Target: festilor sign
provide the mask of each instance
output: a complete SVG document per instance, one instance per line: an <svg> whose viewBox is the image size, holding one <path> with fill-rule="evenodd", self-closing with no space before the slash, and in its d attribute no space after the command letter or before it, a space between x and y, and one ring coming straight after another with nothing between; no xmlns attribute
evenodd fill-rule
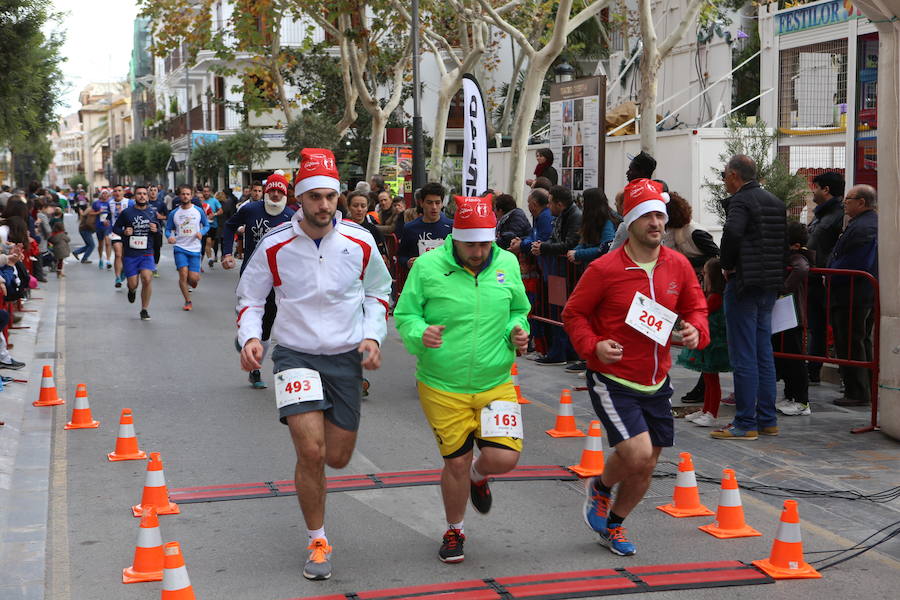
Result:
<svg viewBox="0 0 900 600"><path fill-rule="evenodd" d="M803 6L793 9L783 11L775 15L776 24L775 29L776 35L785 35L819 27L842 23L861 16L860 12L853 5L849 0L832 0L827 2Z"/></svg>

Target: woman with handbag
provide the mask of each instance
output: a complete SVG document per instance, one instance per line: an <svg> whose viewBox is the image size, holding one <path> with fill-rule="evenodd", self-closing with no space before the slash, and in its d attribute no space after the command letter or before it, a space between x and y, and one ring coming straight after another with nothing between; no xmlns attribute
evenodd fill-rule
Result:
<svg viewBox="0 0 900 600"><path fill-rule="evenodd" d="M80 212L79 223L79 232L85 245L76 249L72 254L79 259L82 264L92 264L89 258L95 247L94 238L94 234L96 230L96 221L99 211L94 210L92 206L87 206Z"/></svg>

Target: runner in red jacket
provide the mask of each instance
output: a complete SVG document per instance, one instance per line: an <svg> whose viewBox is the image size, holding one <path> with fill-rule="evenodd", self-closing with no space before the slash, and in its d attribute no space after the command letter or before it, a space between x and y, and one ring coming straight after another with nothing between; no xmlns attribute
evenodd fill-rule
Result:
<svg viewBox="0 0 900 600"><path fill-rule="evenodd" d="M637 179L626 185L624 205L629 238L624 246L592 262L579 281L563 312L564 326L578 354L587 361L587 385L592 404L604 426L610 446L617 449L606 463L603 475L587 480L584 519L613 553L625 556L635 554L635 546L626 538L622 522L646 494L661 448L674 445L674 424L669 400L673 391L667 374L671 365L670 334L677 327L687 348L705 347L709 342L706 301L689 261L678 252L661 246L667 215L659 184L647 179ZM611 488L620 483L614 504Z"/></svg>

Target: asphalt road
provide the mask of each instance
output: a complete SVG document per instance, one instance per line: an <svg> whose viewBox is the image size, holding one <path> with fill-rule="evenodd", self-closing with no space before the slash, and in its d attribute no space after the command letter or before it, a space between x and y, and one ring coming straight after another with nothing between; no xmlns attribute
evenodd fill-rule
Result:
<svg viewBox="0 0 900 600"><path fill-rule="evenodd" d="M160 583L121 584L121 569L131 564L139 523L129 509L139 501L147 463L140 461L109 463L105 455L113 449L121 408L132 408L141 449L161 452L169 488L292 479L294 456L287 429L276 420L273 390L250 390L234 349L234 289L238 272L208 271L193 295L194 311L184 313L169 248L154 284L149 323L138 320L139 304L129 305L122 290L114 290L112 274L92 265L68 264L63 327L67 398L73 398L76 383L87 383L93 416L103 424L99 430L62 432L59 410L55 430L56 469L65 474L51 490L51 506L55 505L50 570L55 576L50 597L68 600L159 598ZM334 550L334 576L327 582L307 582L301 575L307 537L295 498L287 497L184 505L180 515L160 517L163 541L180 541L197 598L273 600L479 578L627 566L730 559L748 561L767 557L778 522L778 502L743 494L747 521L764 533L763 537L719 541L695 529L710 519L674 519L653 508L671 494L672 480L655 481L648 498L625 523L639 553L631 558L616 557L597 544L581 519L582 490L576 482L500 482L493 484L494 506L490 515L466 514L466 562L453 566L439 562L436 555L445 524L437 486L334 493L328 495L326 529ZM345 474L416 470L440 467L439 456L415 396L414 362L401 346L391 322L382 369L369 375L373 391L364 406L357 451ZM828 571L822 580L780 582L774 585L657 593L658 598L719 598L726 594L749 599L792 596L799 598L896 598L900 560L872 553ZM578 380L556 369L536 370L522 360L536 405L525 406L526 438L522 464L568 465L578 460L583 441L551 439L542 432L552 425L555 398L545 390L577 385ZM821 525L803 524L807 551L840 548L850 544ZM701 485L703 502L715 510L717 489ZM271 383L271 363L267 361L263 378ZM667 460L676 460L678 447L663 454Z"/></svg>

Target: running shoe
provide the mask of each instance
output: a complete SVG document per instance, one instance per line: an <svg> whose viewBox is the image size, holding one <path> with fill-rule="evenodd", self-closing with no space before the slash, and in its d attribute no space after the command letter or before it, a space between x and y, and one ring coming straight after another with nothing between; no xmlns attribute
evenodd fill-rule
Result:
<svg viewBox="0 0 900 600"><path fill-rule="evenodd" d="M449 528L443 536L442 544L439 551L439 556L440 560L446 563L458 563L464 561L464 548L465 536L460 530Z"/></svg>
<svg viewBox="0 0 900 600"><path fill-rule="evenodd" d="M331 577L332 571L330 560L332 551L332 547L322 538L315 538L307 548L310 552L304 567L303 573L304 577L310 580L325 580Z"/></svg>
<svg viewBox="0 0 900 600"><path fill-rule="evenodd" d="M727 397L722 398L720 402L725 405L733 406L736 404L735 395L732 391Z"/></svg>
<svg viewBox="0 0 900 600"><path fill-rule="evenodd" d="M184 311L191 311L192 309L192 302L190 301L184 303L183 308Z"/></svg>
<svg viewBox="0 0 900 600"><path fill-rule="evenodd" d="M158 270L154 270L153 273L153 277L155 278L159 278L159 275Z"/></svg>
<svg viewBox="0 0 900 600"><path fill-rule="evenodd" d="M1 380L4 384L13 382L14 378L10 376L0 376L0 382Z"/></svg>
<svg viewBox="0 0 900 600"><path fill-rule="evenodd" d="M565 367L565 370L567 373L580 374L584 373L586 370L586 361L577 361L570 364Z"/></svg>
<svg viewBox="0 0 900 600"><path fill-rule="evenodd" d="M592 530L598 533L602 533L607 530L607 522L611 501L611 494L598 489L596 484L599 483L599 477L592 477L587 479L585 488L586 498L583 507L583 514L585 522Z"/></svg>
<svg viewBox="0 0 900 600"><path fill-rule="evenodd" d="M104 262L102 259L99 262L98 267L101 271L104 267Z"/></svg>
<svg viewBox="0 0 900 600"><path fill-rule="evenodd" d="M143 308L140 312L140 319L144 321L148 321L152 319L151 318L147 310Z"/></svg>
<svg viewBox="0 0 900 600"><path fill-rule="evenodd" d="M808 403L804 404L796 401L791 401L777 405L776 406L777 410L786 415L791 416L807 416L811 415L811 410Z"/></svg>
<svg viewBox="0 0 900 600"><path fill-rule="evenodd" d="M703 412L702 409L687 414L683 417L687 421L693 422L694 420L702 415L704 411Z"/></svg>
<svg viewBox="0 0 900 600"><path fill-rule="evenodd" d="M212 269L215 262L213 259L209 259L208 262L208 266Z"/></svg>
<svg viewBox="0 0 900 600"><path fill-rule="evenodd" d="M84 260L83 258L80 262L82 263L80 264L91 264L94 262L90 260Z"/></svg>
<svg viewBox="0 0 900 600"><path fill-rule="evenodd" d="M477 483L470 481L470 494L473 507L481 514L486 514L490 511L492 503L492 497L487 477L481 483Z"/></svg>
<svg viewBox="0 0 900 600"><path fill-rule="evenodd" d="M108 270L112 269L112 263L108 261L106 263L106 269Z"/></svg>
<svg viewBox="0 0 900 600"><path fill-rule="evenodd" d="M716 425L716 419L711 413L703 411L705 412L701 412L699 416L695 417L692 421L695 425L703 427L710 427Z"/></svg>
<svg viewBox="0 0 900 600"><path fill-rule="evenodd" d="M115 281L114 287L117 288L121 288L122 286L122 282L121 278L117 277Z"/></svg>
<svg viewBox="0 0 900 600"><path fill-rule="evenodd" d="M567 364L565 361L551 359L545 355L534 362L537 364L543 366L559 366Z"/></svg>
<svg viewBox="0 0 900 600"><path fill-rule="evenodd" d="M136 289L129 289L127 293L127 296L129 303L134 303L136 298Z"/></svg>
<svg viewBox="0 0 900 600"><path fill-rule="evenodd" d="M630 556L636 554L636 547L625 537L626 529L620 525L618 525L600 532L600 542L609 548L612 553L622 556Z"/></svg>
<svg viewBox="0 0 900 600"><path fill-rule="evenodd" d="M715 439L726 440L731 440L754 441L758 439L758 432L755 430L743 430L736 428L733 424L729 424L726 426L711 432L711 437Z"/></svg>
<svg viewBox="0 0 900 600"><path fill-rule="evenodd" d="M11 357L9 362L0 362L0 369L6 369L17 370L22 368L26 366L26 363L14 360Z"/></svg>
<svg viewBox="0 0 900 600"><path fill-rule="evenodd" d="M259 370L250 371L248 379L253 389L266 389L266 385L261 379L261 374Z"/></svg>

